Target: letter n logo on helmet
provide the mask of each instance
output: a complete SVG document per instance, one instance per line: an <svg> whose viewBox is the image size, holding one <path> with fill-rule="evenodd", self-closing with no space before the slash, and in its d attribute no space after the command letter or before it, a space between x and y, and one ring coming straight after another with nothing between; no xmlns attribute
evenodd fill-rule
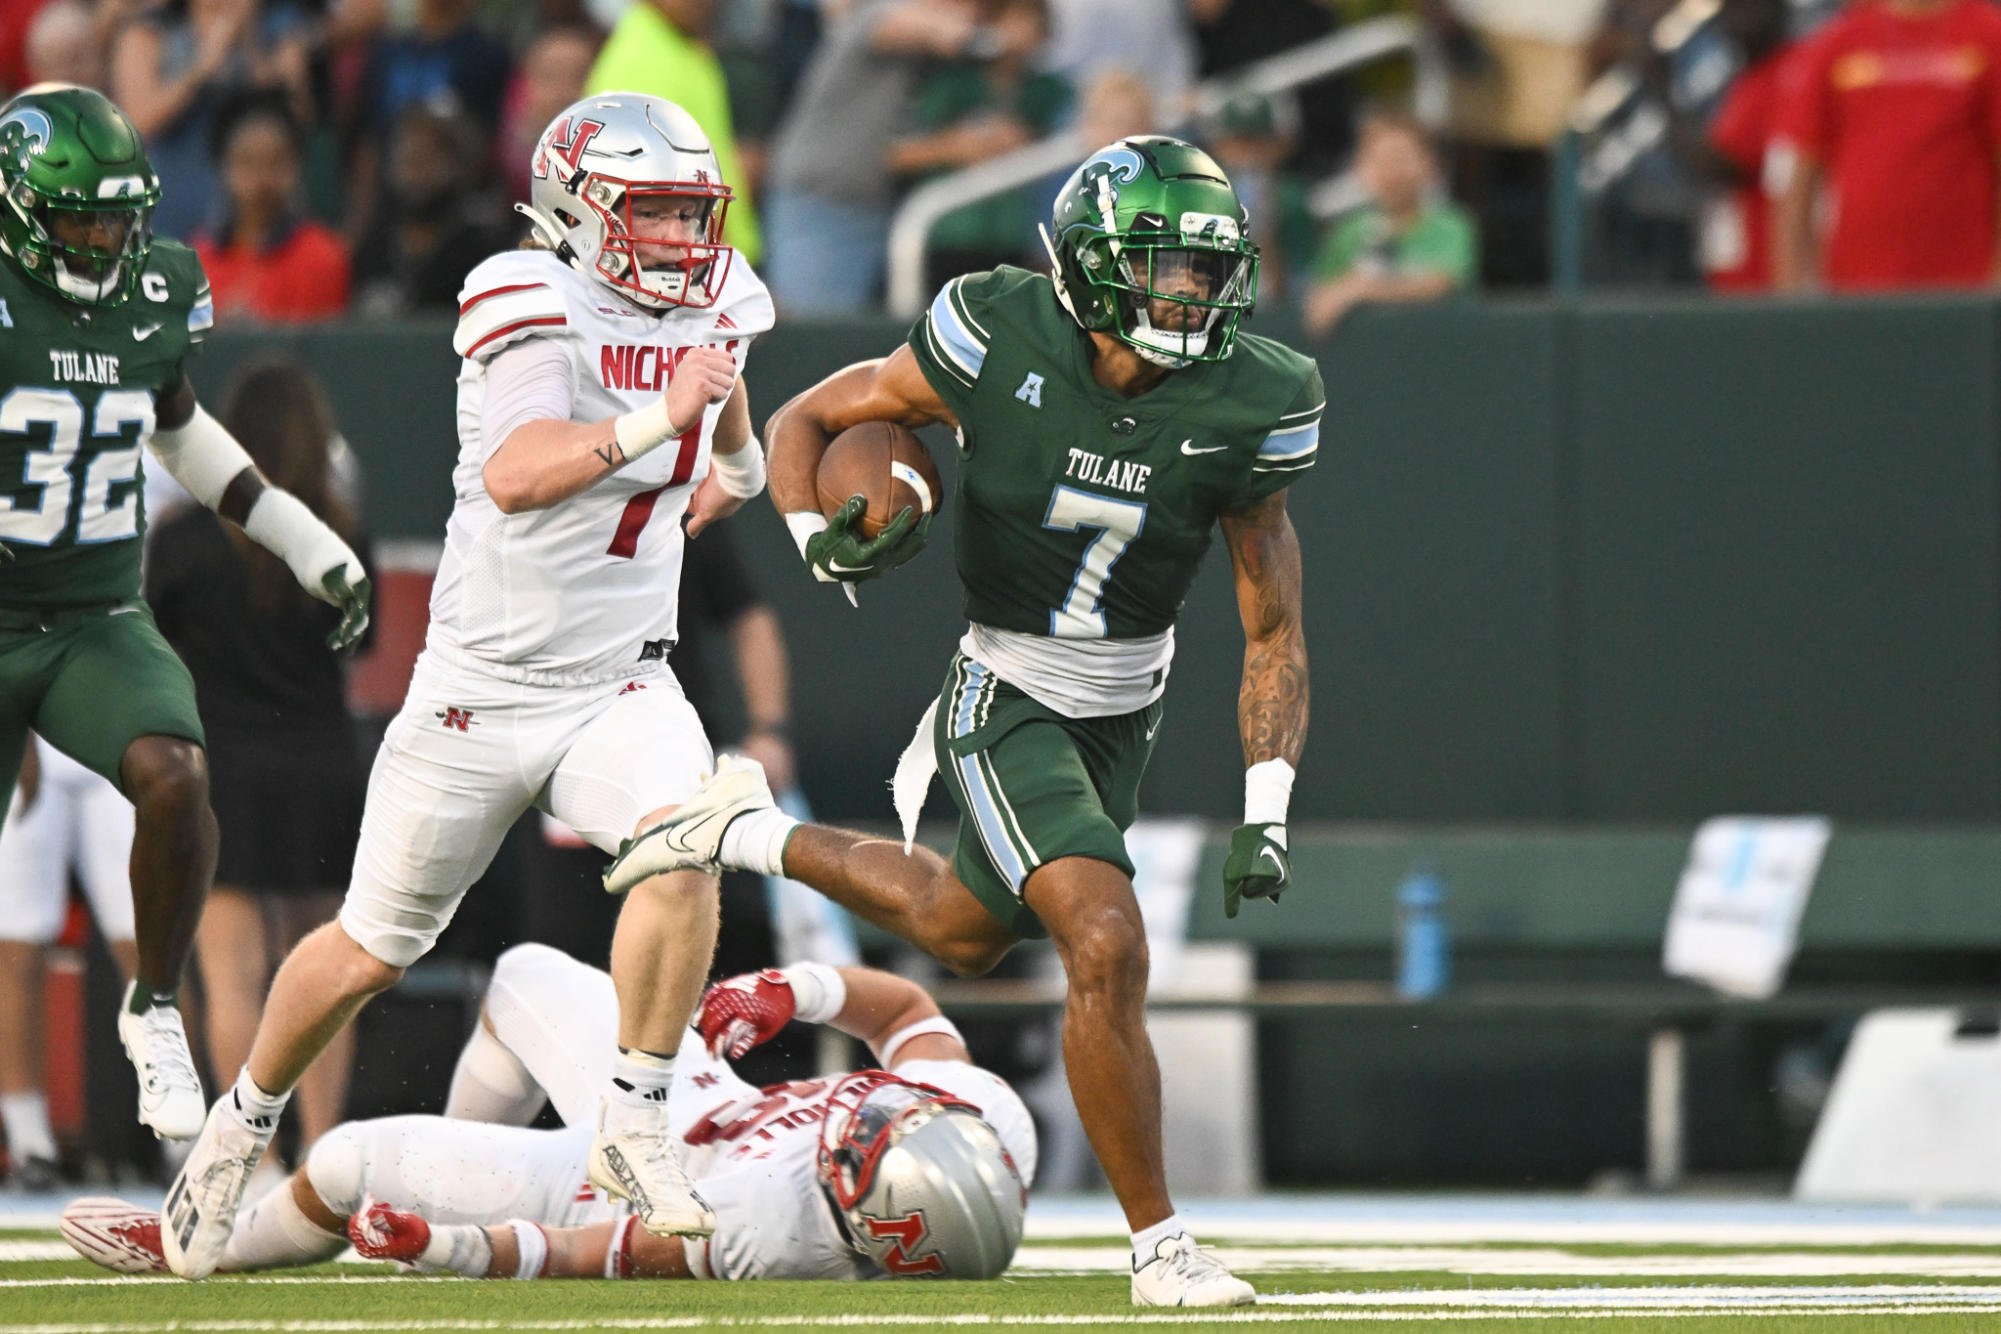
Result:
<svg viewBox="0 0 2001 1334"><path fill-rule="evenodd" d="M919 1210L900 1218L890 1219L867 1217L862 1220L873 1238L877 1240L892 1240L892 1245L881 1261L890 1274L899 1276L937 1275L945 1272L942 1260L936 1252L912 1259L911 1252L923 1242L927 1232L923 1211Z"/></svg>
<svg viewBox="0 0 2001 1334"><path fill-rule="evenodd" d="M552 126L536 155L533 165L534 176L545 179L549 173L548 153L553 152L564 160L572 171L576 170L590 143L605 127L603 122L588 119L578 121L573 128L570 119L565 117Z"/></svg>

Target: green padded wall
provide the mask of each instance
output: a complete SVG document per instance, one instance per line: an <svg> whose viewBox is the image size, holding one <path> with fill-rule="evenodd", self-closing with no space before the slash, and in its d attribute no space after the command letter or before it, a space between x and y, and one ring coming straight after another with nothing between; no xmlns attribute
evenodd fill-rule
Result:
<svg viewBox="0 0 2001 1334"><path fill-rule="evenodd" d="M1811 810L1852 818L1992 817L2001 805L2001 648L1997 647L1995 323L1988 303L1962 302L1747 308L1706 304L1587 307L1576 315L1574 428L1575 602L1570 621L1578 720L1575 817L1695 817L1722 809Z"/></svg>
<svg viewBox="0 0 2001 1334"><path fill-rule="evenodd" d="M1315 721L1293 808L1298 819L1690 821L1723 810L1820 810L1848 820L1990 819L2001 813L2001 477L1997 477L1997 307L1982 299L1897 302L1474 304L1358 311L1317 351L1331 396L1321 465L1296 486L1291 506L1307 563L1306 612ZM846 818L887 817L882 785L962 628L942 522L933 553L864 592L860 611L804 577L776 516L759 503L738 520L757 573L787 625L804 700L796 723L806 783L825 808ZM455 364L443 324L220 332L194 374L212 404L230 366L261 346L293 347L318 367L369 474L370 518L379 536L437 542L450 506ZM1234 702L1242 648L1225 555L1214 551L1185 611L1161 744L1143 796L1149 811L1229 816L1240 800ZM755 419L846 361L891 350L903 330L880 322L788 324L758 342L749 370ZM950 481L949 441L931 440Z"/></svg>

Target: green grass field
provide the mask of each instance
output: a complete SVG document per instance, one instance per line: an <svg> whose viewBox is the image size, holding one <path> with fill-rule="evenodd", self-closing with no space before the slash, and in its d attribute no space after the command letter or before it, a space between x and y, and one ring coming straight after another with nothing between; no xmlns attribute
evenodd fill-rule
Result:
<svg viewBox="0 0 2001 1334"><path fill-rule="evenodd" d="M39 1232L0 1232L0 1334L121 1334L145 1330L327 1332L874 1328L918 1331L987 1326L1058 1328L1133 1325L1202 1329L1255 1326L1363 1330L1441 1321L1456 1331L1579 1330L1754 1334L1815 1330L1874 1331L2001 1331L2001 1247L1744 1247L1556 1245L1224 1245L1225 1257L1261 1289L1260 1306L1219 1317L1130 1308L1119 1241L1065 1241L1024 1245L1015 1270L999 1282L947 1284L484 1282L406 1277L384 1267L353 1264L186 1284L173 1279L113 1277L77 1259L58 1259L59 1238Z"/></svg>

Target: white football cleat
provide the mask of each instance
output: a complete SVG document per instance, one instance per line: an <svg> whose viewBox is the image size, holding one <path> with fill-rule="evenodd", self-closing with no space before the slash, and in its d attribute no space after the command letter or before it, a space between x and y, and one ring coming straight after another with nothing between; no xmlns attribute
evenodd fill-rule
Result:
<svg viewBox="0 0 2001 1334"><path fill-rule="evenodd" d="M626 843L603 877L606 891L618 896L651 876L687 869L712 869L718 864L724 832L735 818L750 811L776 806L761 765L747 756L725 755L720 760L717 772L667 818Z"/></svg>
<svg viewBox="0 0 2001 1334"><path fill-rule="evenodd" d="M599 1124L588 1161L588 1177L594 1185L630 1203L641 1226L658 1236L709 1237L718 1224L713 1210L698 1193L679 1160L669 1138L666 1104L662 1101L656 1109L616 1109L621 1126L616 1129L606 1126L613 1108L601 1103Z"/></svg>
<svg viewBox="0 0 2001 1334"><path fill-rule="evenodd" d="M261 1124L247 1127L233 1110L233 1089L211 1108L198 1140L166 1196L161 1245L170 1271L184 1278L199 1279L214 1273L226 1249L247 1186L276 1129L277 1116L253 1118Z"/></svg>
<svg viewBox="0 0 2001 1334"><path fill-rule="evenodd" d="M64 1209L58 1227L65 1241L83 1258L119 1274L168 1274L169 1270L162 1249L160 1214L111 1197L92 1197L75 1200Z"/></svg>
<svg viewBox="0 0 2001 1334"><path fill-rule="evenodd" d="M1133 1270L1131 1285L1131 1304L1138 1306L1177 1307L1231 1307L1255 1304L1256 1294L1251 1285L1231 1274L1213 1255L1198 1245L1184 1232L1158 1242L1153 1259Z"/></svg>
<svg viewBox="0 0 2001 1334"><path fill-rule="evenodd" d="M202 1129L205 1102L178 1008L157 1005L141 1014L133 1014L128 1007L137 982L129 983L117 1019L118 1034L139 1081L138 1120L161 1138L183 1140L196 1136Z"/></svg>

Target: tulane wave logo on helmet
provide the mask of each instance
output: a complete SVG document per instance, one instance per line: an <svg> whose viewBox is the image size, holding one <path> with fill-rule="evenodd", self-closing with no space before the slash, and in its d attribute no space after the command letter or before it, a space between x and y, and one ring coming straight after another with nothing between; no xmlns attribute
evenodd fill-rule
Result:
<svg viewBox="0 0 2001 1334"><path fill-rule="evenodd" d="M0 120L0 171L17 172L24 169L28 159L43 152L54 137L54 126L49 116L39 108L23 106Z"/></svg>
<svg viewBox="0 0 2001 1334"><path fill-rule="evenodd" d="M1123 146L1115 146L1101 151L1083 164L1080 170L1080 181L1085 183L1102 182L1100 188L1109 190L1111 197L1116 201L1118 185L1130 183L1140 178L1145 168L1145 161L1137 151Z"/></svg>

